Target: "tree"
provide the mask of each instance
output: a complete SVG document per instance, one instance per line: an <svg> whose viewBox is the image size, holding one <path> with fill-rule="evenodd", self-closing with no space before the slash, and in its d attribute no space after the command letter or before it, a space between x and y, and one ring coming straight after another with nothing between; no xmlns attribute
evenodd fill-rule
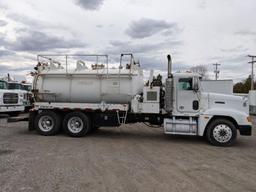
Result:
<svg viewBox="0 0 256 192"><path fill-rule="evenodd" d="M244 93L243 86L245 85L241 82L237 83L236 83L233 88L233 92L236 93Z"/></svg>
<svg viewBox="0 0 256 192"><path fill-rule="evenodd" d="M208 71L206 66L202 65L196 65L198 66L191 67L190 70L191 71L195 73L197 73L201 75L203 79L207 79L208 78L207 74L207 70Z"/></svg>
<svg viewBox="0 0 256 192"><path fill-rule="evenodd" d="M153 76L153 80L151 84L153 86L162 86L162 76L163 75L159 74L155 77L156 76ZM149 81L147 81L146 84L146 86L149 86Z"/></svg>
<svg viewBox="0 0 256 192"><path fill-rule="evenodd" d="M242 82L239 82L234 85L233 90L234 93L248 93L251 87L251 75L249 75L247 79ZM256 83L254 81L254 87L256 87Z"/></svg>

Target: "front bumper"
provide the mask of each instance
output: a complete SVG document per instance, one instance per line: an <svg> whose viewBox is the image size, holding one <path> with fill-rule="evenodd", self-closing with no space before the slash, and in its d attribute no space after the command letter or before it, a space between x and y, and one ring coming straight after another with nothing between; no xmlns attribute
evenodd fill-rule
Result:
<svg viewBox="0 0 256 192"><path fill-rule="evenodd" d="M11 112L23 112L25 109L23 105L21 106L0 106L0 113Z"/></svg>
<svg viewBox="0 0 256 192"><path fill-rule="evenodd" d="M250 125L239 125L239 129L240 135L249 136L253 135L252 134L252 126Z"/></svg>

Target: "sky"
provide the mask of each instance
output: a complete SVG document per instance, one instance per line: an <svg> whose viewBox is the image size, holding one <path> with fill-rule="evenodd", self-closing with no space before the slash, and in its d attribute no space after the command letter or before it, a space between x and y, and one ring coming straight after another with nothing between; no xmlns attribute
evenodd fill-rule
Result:
<svg viewBox="0 0 256 192"><path fill-rule="evenodd" d="M150 69L154 69L156 73L166 74L167 64L166 55L171 54L173 58L173 71L185 71L194 66L201 65L207 66L209 78L214 78L213 63L220 63L220 79L232 79L236 82L245 79L252 71L247 54L256 54L256 0L121 0L63 0L59 1L45 0L0 0L0 76L9 73L18 80L30 79L28 75L37 63L36 58L37 54L47 54L51 53L70 54L108 54L112 63L117 63L121 53L133 53L139 61L147 77Z"/></svg>

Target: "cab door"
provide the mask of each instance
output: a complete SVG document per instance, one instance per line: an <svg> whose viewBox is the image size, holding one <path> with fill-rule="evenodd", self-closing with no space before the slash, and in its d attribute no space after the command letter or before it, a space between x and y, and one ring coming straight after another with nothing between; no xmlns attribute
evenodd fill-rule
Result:
<svg viewBox="0 0 256 192"><path fill-rule="evenodd" d="M199 111L199 95L197 91L197 89L195 89L196 79L192 77L179 77L176 82L176 108L177 112L182 113L195 113Z"/></svg>

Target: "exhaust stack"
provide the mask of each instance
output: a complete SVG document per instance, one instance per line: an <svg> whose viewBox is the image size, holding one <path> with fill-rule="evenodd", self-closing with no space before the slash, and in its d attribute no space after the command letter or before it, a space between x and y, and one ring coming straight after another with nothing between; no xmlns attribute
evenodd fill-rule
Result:
<svg viewBox="0 0 256 192"><path fill-rule="evenodd" d="M168 63L168 75L167 76L168 78L172 78L172 60L171 55L167 55Z"/></svg>
<svg viewBox="0 0 256 192"><path fill-rule="evenodd" d="M10 82L11 80L9 72L7 75L7 81Z"/></svg>

